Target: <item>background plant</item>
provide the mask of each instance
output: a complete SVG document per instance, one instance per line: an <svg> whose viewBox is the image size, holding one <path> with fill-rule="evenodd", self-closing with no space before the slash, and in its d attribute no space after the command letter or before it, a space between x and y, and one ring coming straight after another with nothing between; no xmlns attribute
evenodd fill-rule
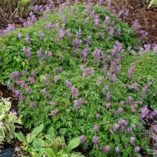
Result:
<svg viewBox="0 0 157 157"><path fill-rule="evenodd" d="M33 129L33 131L25 137L22 133L23 132L17 133L16 132L16 137L17 137L19 141L23 143L23 149L31 154L32 157L41 157L44 155L46 155L48 157L82 157L84 156L79 153L71 153L71 151L80 145L80 138L75 138L70 141L68 145L65 144L65 140L64 137L56 137L56 133L53 127L49 128L46 134L42 133L43 129L44 129L44 125L41 125Z"/></svg>
<svg viewBox="0 0 157 157"><path fill-rule="evenodd" d="M17 124L21 124L21 120L16 114L18 113L14 112L13 112L9 109L11 109L11 101L10 103L9 99L0 99L0 109L1 107L0 114L0 144L7 143L5 142L10 143L11 141L15 136L15 129L17 128Z"/></svg>

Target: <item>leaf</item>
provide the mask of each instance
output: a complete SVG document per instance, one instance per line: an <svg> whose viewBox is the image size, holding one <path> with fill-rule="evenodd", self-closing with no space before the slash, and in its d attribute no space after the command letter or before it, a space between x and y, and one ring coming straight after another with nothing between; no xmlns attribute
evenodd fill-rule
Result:
<svg viewBox="0 0 157 157"><path fill-rule="evenodd" d="M33 129L32 133L27 135L27 142L30 143L38 136L38 134L42 132L44 128L44 126L42 123L41 125Z"/></svg>
<svg viewBox="0 0 157 157"><path fill-rule="evenodd" d="M48 134L51 139L54 139L56 136L55 129L52 127L51 126L48 130L47 134Z"/></svg>
<svg viewBox="0 0 157 157"><path fill-rule="evenodd" d="M69 157L68 154L62 154L58 157Z"/></svg>
<svg viewBox="0 0 157 157"><path fill-rule="evenodd" d="M44 148L45 154L49 157L56 157L55 153L54 152L51 148Z"/></svg>
<svg viewBox="0 0 157 157"><path fill-rule="evenodd" d="M68 153L72 150L80 145L80 138L78 137L79 138L75 138L69 142L68 146L66 148L66 152Z"/></svg>
<svg viewBox="0 0 157 157"><path fill-rule="evenodd" d="M15 133L15 135L20 142L26 143L26 139L22 132L18 132L20 133Z"/></svg>

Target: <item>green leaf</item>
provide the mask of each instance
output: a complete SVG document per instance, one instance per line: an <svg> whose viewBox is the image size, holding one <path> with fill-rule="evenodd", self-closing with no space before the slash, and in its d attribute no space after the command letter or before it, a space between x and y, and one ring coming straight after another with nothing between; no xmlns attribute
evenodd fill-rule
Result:
<svg viewBox="0 0 157 157"><path fill-rule="evenodd" d="M39 134L43 131L44 127L44 126L42 123L41 125L33 129L32 133L27 135L27 142L30 143L35 139L38 135Z"/></svg>
<svg viewBox="0 0 157 157"><path fill-rule="evenodd" d="M15 135L19 141L25 143L26 141L26 139L22 132L18 132L20 133L15 133Z"/></svg>
<svg viewBox="0 0 157 157"><path fill-rule="evenodd" d="M56 157L55 153L54 152L51 148L45 148L44 150L46 155L49 157Z"/></svg>
<svg viewBox="0 0 157 157"><path fill-rule="evenodd" d="M68 146L66 148L66 152L68 153L72 150L80 145L80 138L78 137L79 138L75 138L69 142Z"/></svg>
<svg viewBox="0 0 157 157"><path fill-rule="evenodd" d="M46 134L47 139L54 139L56 136L55 129L52 127L51 126L48 130L47 135Z"/></svg>
<svg viewBox="0 0 157 157"><path fill-rule="evenodd" d="M58 157L69 157L68 154L62 154Z"/></svg>

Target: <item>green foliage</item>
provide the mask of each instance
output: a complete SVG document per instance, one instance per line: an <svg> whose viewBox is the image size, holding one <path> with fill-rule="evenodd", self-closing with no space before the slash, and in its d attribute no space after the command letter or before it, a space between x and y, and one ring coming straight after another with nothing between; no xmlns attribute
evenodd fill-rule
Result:
<svg viewBox="0 0 157 157"><path fill-rule="evenodd" d="M149 6L149 8L153 6L157 6L157 0L150 0L149 4L148 8Z"/></svg>
<svg viewBox="0 0 157 157"><path fill-rule="evenodd" d="M21 124L21 122L20 118L19 118L12 112L10 112L11 106L11 101L10 103L9 99L0 99L0 144L4 144L2 143L6 142L10 143L11 141L15 136L15 130L17 126L15 125L20 124Z"/></svg>
<svg viewBox="0 0 157 157"><path fill-rule="evenodd" d="M136 156L139 154L134 151L136 145L140 146L143 152L149 152L149 146L150 138L146 136L144 126L140 116L140 108L146 104L141 102L141 92L143 87L147 81L147 77L149 74L152 81L156 82L156 56L150 54L146 54L142 56L130 54L127 48L129 47L133 48L140 44L136 38L134 32L130 29L126 23L121 22L102 7L94 6L75 5L75 6L57 10L53 13L48 15L36 23L31 27L20 29L9 34L0 40L0 68L2 72L0 74L0 82L15 88L26 98L20 100L18 105L19 111L23 118L25 128L32 128L44 124L46 129L50 126L54 126L60 137L54 142L65 144L62 135L67 141L71 141L73 137L77 137L82 135L86 135L86 143L81 145L81 149L89 152L89 156L115 156L115 147L119 146L122 156ZM17 135L21 141L25 141L26 145L26 149L30 152L46 153L44 149L40 149L42 152L36 149L36 145L43 146L50 139L54 139L55 134L46 134L44 138L40 133L36 136L29 135L25 138L21 133ZM117 52L122 59L119 64L121 68L117 76L116 82L106 77L108 73L103 70L103 64L107 64L107 69L111 74L110 67L114 57L111 54L117 40L121 42L124 52L121 54ZM125 119L128 123L125 132L113 131L113 126L122 119ZM102 50L102 62L98 62L93 59L93 53L97 47ZM144 98L154 109L156 106L156 98L150 93ZM52 57L45 58L41 60L37 57L37 53L42 47L44 55L48 52L52 51ZM79 92L78 96L74 97L70 89L65 85L67 80L71 82L73 87L77 88ZM128 70L132 62L135 63L135 75L131 80L128 76ZM110 107L106 109L106 89L108 85L111 96ZM130 84L137 81L140 86L138 92L128 88ZM22 48L31 48L31 55L30 59L26 58ZM98 148L93 144L92 139L95 134L99 137L100 142ZM99 16L99 24L96 28L94 24L93 12ZM81 57L82 50L87 47L89 51L87 59ZM10 79L10 75L17 70L20 76L18 79ZM77 110L74 107L74 103L77 99L81 99L82 103ZM110 145L110 152L106 153L100 151L105 145ZM135 107L133 110L132 105L127 102L130 95L134 99ZM59 37L60 28L64 28L67 34L62 38ZM77 49L73 45L73 40L80 40L80 45ZM88 67L93 73L88 76L84 76L84 72ZM16 82L20 80L26 83L26 87L20 87ZM110 18L108 26L104 26L104 20L107 15ZM130 141L131 136L135 137L135 144L131 146ZM100 129L96 134L94 131L94 125L98 125ZM29 78L34 75L34 82L31 84ZM149 90L155 92L156 83ZM42 39L39 36L39 32L45 33ZM30 38L30 43L25 41L28 34ZM81 38L77 35L80 29L82 30ZM20 32L23 38L19 40L17 36ZM51 21L52 29L46 27ZM114 29L113 35L109 34L110 29ZM91 39L91 44L86 44L87 39ZM31 144L28 147L28 136L31 140ZM69 144L68 150L72 149L74 145ZM45 78L49 75L49 80L47 84ZM30 93L26 92L29 88L33 91ZM47 154L51 151L48 147ZM58 30L56 24L60 25ZM121 108L123 111L117 113ZM40 140L35 140L38 136ZM30 150L35 146L35 150ZM100 37L101 32L104 35ZM130 133L130 128L133 131Z"/></svg>
<svg viewBox="0 0 157 157"><path fill-rule="evenodd" d="M53 127L49 128L46 135L42 132L44 127L44 126L43 124L33 129L33 131L25 137L20 131L20 133L16 133L16 136L20 142L22 142L24 150L31 154L32 157L41 157L44 155L46 155L48 157L85 157L79 153L71 153L72 150L76 148L80 145L80 138L75 138L70 141L68 145L65 144L65 141L63 137L57 137L55 131Z"/></svg>

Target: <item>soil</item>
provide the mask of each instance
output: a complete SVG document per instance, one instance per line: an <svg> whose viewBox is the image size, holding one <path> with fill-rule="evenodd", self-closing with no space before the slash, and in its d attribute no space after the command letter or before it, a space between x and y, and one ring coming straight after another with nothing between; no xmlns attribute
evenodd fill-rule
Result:
<svg viewBox="0 0 157 157"><path fill-rule="evenodd" d="M148 43L153 43L153 42L157 43L157 30L156 32L157 26L157 8L148 8L148 4L144 3L142 3L142 0L111 0L112 4L112 7L116 10L120 10L124 9L125 10L129 10L129 14L125 19L125 21L132 25L135 20L139 20L138 21L140 25L140 29L145 31L148 32L148 36L143 40L146 41Z"/></svg>

